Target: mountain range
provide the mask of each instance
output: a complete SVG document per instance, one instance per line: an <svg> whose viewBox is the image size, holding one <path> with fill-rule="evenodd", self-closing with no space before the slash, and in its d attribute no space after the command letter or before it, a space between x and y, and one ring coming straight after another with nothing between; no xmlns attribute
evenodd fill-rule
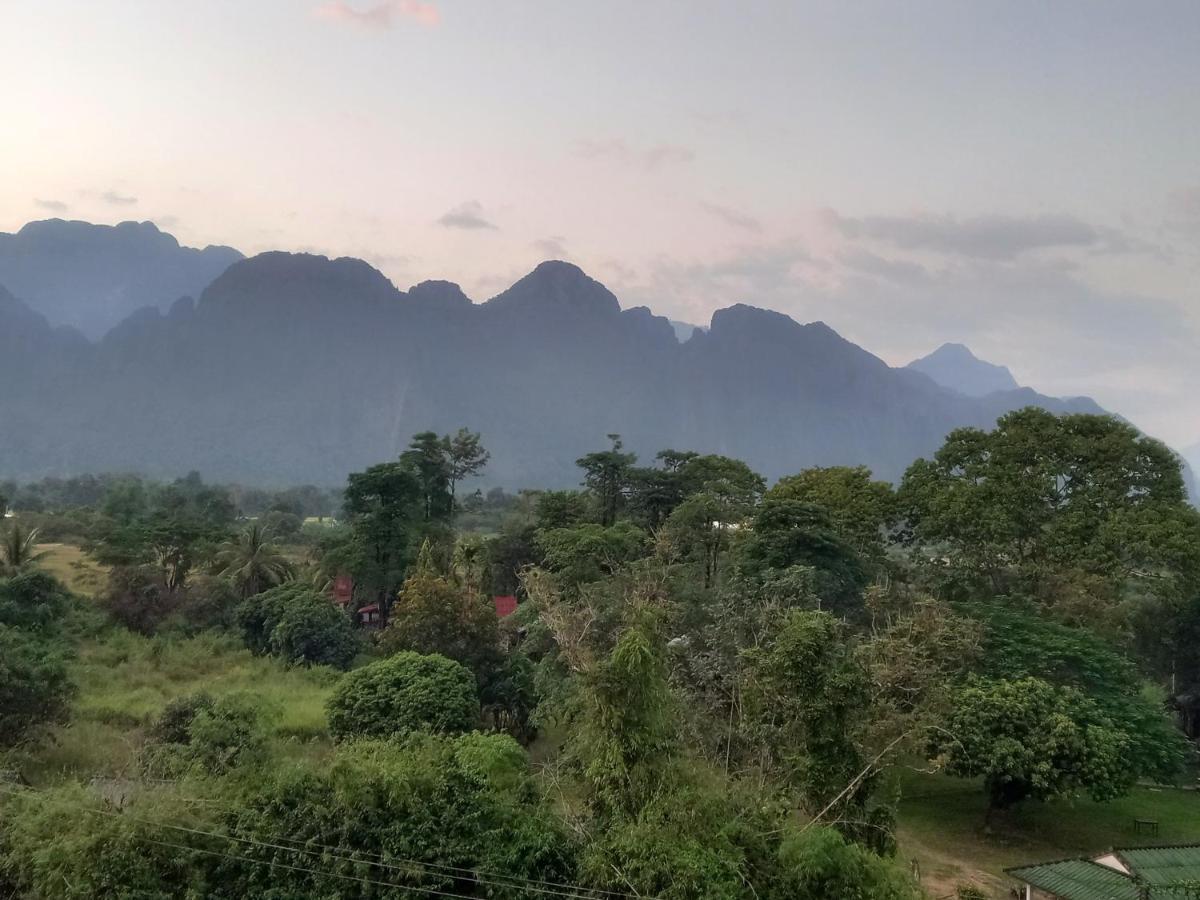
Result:
<svg viewBox="0 0 1200 900"><path fill-rule="evenodd" d="M181 247L176 239L149 222L125 222L111 226L53 219L29 223L15 233L0 233L0 284L55 324L71 326L95 340L140 307L166 304L184 295L196 295L231 264L243 256L233 248L212 246L201 249Z"/></svg>
<svg viewBox="0 0 1200 900"><path fill-rule="evenodd" d="M272 252L245 259L224 248L189 251L147 222L111 228L132 244L106 260L98 251L79 258L55 250L63 225L74 235L102 227L77 223L32 223L17 233L33 259L49 261L45 283L37 282L35 265L8 246L0 254L0 377L11 387L0 395L0 476L20 479L93 471L137 471L167 477L198 469L208 478L263 484L338 483L351 471L395 457L417 430L477 429L493 455L486 482L513 488L576 485L575 458L606 445L605 434L618 433L644 460L666 447L735 455L773 479L811 465L865 464L881 477L896 480L912 460L935 450L952 427L989 426L1005 411L1033 404L1055 411L1101 412L1091 399L1042 396L958 348L944 348L908 367L894 368L819 322L801 324L782 314L740 303L720 310L682 342L673 323L643 307L624 309L610 291L573 264L549 260L488 302L474 303L453 282L427 281L403 292L363 260ZM88 309L115 295L144 303L100 337L74 326L103 320ZM182 289L204 279L197 262L216 267L222 253L229 261L191 296ZM129 259L156 259L154 279L134 266L119 274Z"/></svg>

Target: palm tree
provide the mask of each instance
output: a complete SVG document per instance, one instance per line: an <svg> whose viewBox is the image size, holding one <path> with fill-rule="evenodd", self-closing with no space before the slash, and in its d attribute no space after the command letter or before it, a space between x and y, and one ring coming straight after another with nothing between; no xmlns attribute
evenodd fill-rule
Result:
<svg viewBox="0 0 1200 900"><path fill-rule="evenodd" d="M19 523L15 523L5 531L0 542L0 575L11 577L29 568L46 556L46 552L36 552L37 541L39 533L37 529L24 530Z"/></svg>
<svg viewBox="0 0 1200 900"><path fill-rule="evenodd" d="M224 544L216 554L215 565L221 575L231 578L244 599L270 587L276 586L289 578L293 570L291 563L282 555L266 529L254 521L239 534Z"/></svg>

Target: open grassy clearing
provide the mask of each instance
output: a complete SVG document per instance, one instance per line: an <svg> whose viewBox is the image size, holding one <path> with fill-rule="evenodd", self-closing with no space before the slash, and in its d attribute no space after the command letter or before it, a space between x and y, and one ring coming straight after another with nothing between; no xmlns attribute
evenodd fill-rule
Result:
<svg viewBox="0 0 1200 900"><path fill-rule="evenodd" d="M92 596L100 590L104 583L108 573L107 568L98 563L77 546L61 543L45 543L37 545L37 552L47 554L38 562L38 566L65 584L72 592L85 596Z"/></svg>
<svg viewBox="0 0 1200 900"><path fill-rule="evenodd" d="M1137 788L1126 797L1104 804L1085 799L1040 804L1031 802L1003 817L997 817L989 830L984 830L985 796L978 783L943 776L908 772L902 779L903 792L900 807L900 853L919 862L923 881L934 897L950 893L957 882L971 881L991 889L998 896L1006 896L1011 883L1003 877L1003 868L1029 862L1095 854L1113 846L1164 843L1200 842L1200 793L1192 790ZM1161 824L1158 837L1134 834L1133 818L1155 819Z"/></svg>
<svg viewBox="0 0 1200 900"><path fill-rule="evenodd" d="M202 690L214 695L245 694L254 698L266 712L279 753L286 757L324 753L328 748L324 703L340 673L321 668L290 668L271 658L254 656L233 636L207 633L192 637L147 637L113 629L86 641L80 648L72 669L79 690L69 723L54 730L50 744L21 766L28 776L41 783L99 775L116 777L130 774L148 726L172 699Z"/></svg>

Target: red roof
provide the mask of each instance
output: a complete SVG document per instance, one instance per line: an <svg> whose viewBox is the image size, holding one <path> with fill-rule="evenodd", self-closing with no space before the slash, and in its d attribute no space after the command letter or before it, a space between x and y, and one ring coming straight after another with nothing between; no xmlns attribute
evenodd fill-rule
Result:
<svg viewBox="0 0 1200 900"><path fill-rule="evenodd" d="M503 618L515 612L517 607L517 600L515 596L511 595L496 595L494 599L495 610L498 617Z"/></svg>
<svg viewBox="0 0 1200 900"><path fill-rule="evenodd" d="M359 608L358 613L366 613L375 612L379 611L379 603L373 603Z"/></svg>

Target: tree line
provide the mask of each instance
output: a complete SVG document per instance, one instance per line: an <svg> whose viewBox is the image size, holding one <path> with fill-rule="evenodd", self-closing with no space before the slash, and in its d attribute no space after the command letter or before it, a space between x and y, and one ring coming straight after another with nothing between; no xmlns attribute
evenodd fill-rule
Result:
<svg viewBox="0 0 1200 900"><path fill-rule="evenodd" d="M84 545L112 570L97 603L114 627L161 635L217 629L237 635L253 653L340 672L326 706L330 755L315 765L273 770L259 709L241 700L194 694L163 710L139 750L145 773L201 779L232 811L200 818L187 855L144 854L145 829L132 820L62 822L66 811L90 800L79 784L18 801L0 825L0 871L33 895L57 872L95 885L94 869L128 865L148 891L176 882L212 896L388 896L364 858L417 860L420 865L378 880L475 896L518 896L533 881L641 897L921 897L919 885L896 864L897 764L914 760L982 785L993 820L1018 805L1084 794L1101 801L1125 794L1140 779L1169 783L1193 765L1191 694L1200 677L1200 515L1187 503L1179 462L1165 447L1112 417L1050 414L1032 408L1004 415L992 430L959 429L894 486L855 466L812 467L770 485L741 460L668 448L644 466L617 436L579 460L579 490L470 494L464 487L489 461L481 435L420 433L398 458L349 475L336 523L304 537L282 535L261 517L241 523L229 491L191 478L137 492L118 480L92 500ZM0 580L0 636L25 648L1 703L17 741L32 741L70 713L70 627L40 624L69 620L63 588L37 570L36 545L26 532ZM51 839L69 861L60 871L16 854ZM351 574L355 600L343 611L329 599L332 578ZM151 819L198 815L167 794ZM337 849L318 865L279 840ZM246 841L235 860L204 857L232 835ZM354 612L367 603L380 609L380 628L364 629ZM517 612L500 620L490 597L515 594Z"/></svg>

